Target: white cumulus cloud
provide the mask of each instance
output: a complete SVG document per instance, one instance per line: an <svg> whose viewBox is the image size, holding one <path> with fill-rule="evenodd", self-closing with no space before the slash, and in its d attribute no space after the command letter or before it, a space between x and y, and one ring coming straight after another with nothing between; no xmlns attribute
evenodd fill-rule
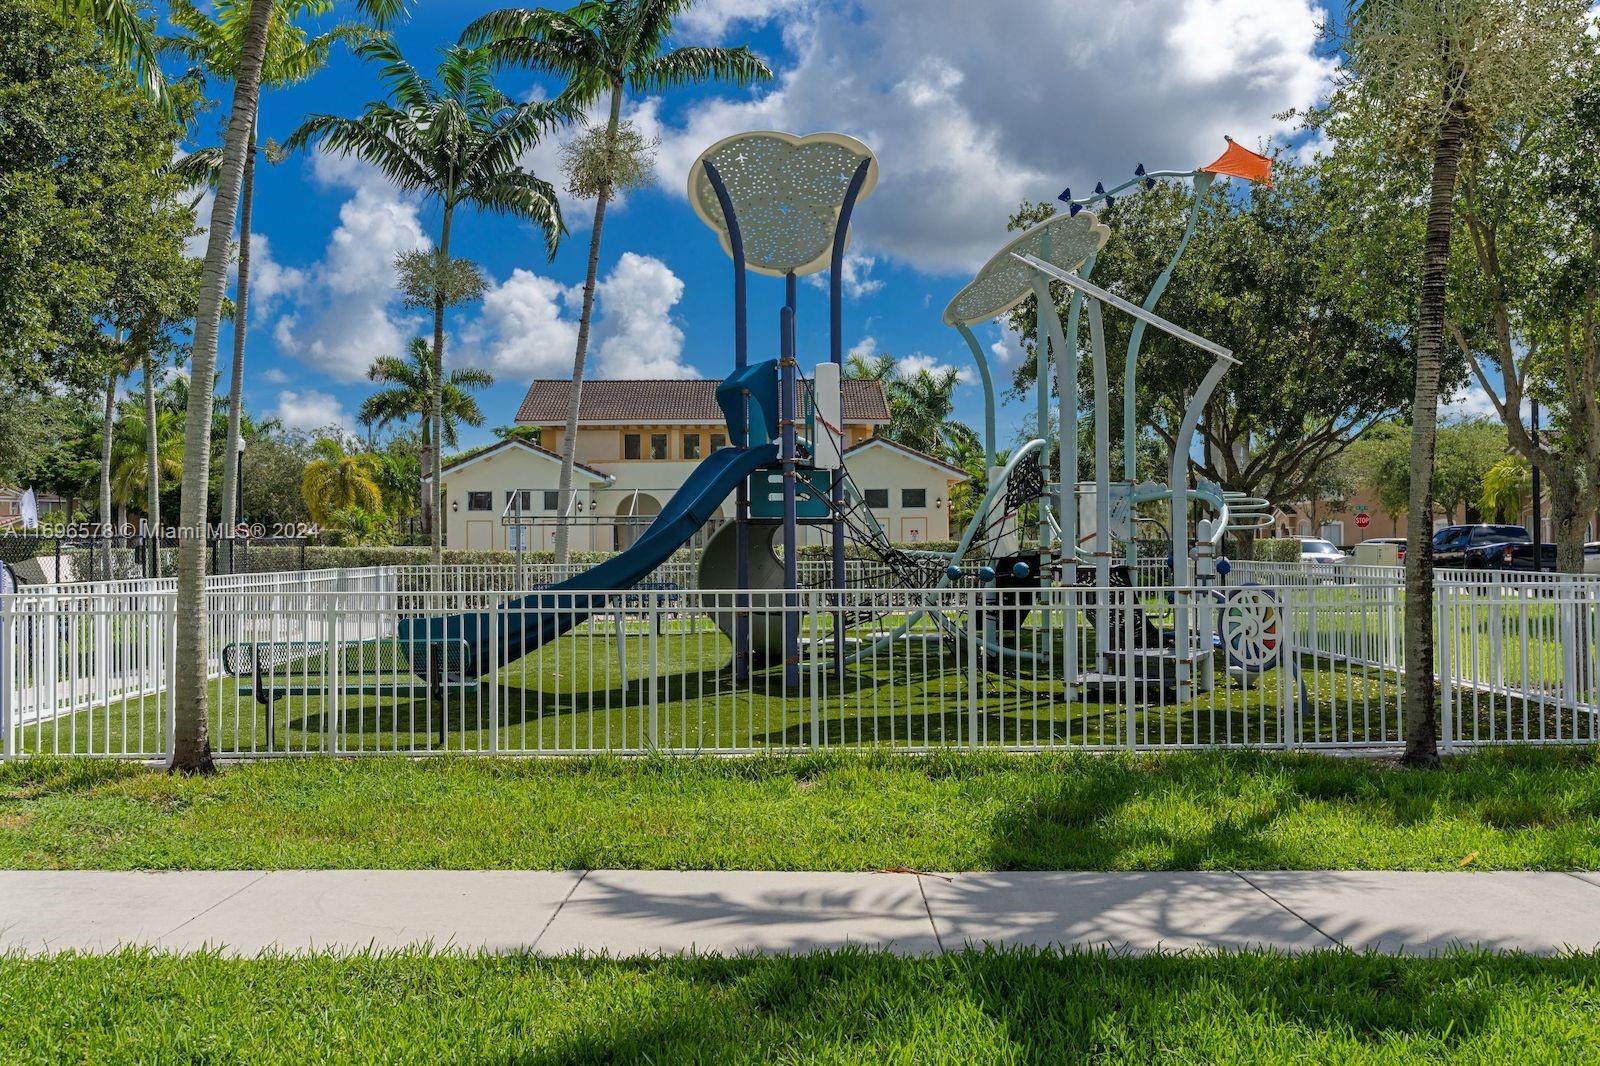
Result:
<svg viewBox="0 0 1600 1066"><path fill-rule="evenodd" d="M897 369L902 376L911 377L925 371L936 376L941 375L952 369L956 370L957 380L963 384L974 384L977 380L976 370L968 366L958 366L941 361L934 356L919 352L897 359Z"/></svg>
<svg viewBox="0 0 1600 1066"><path fill-rule="evenodd" d="M696 105L665 133L658 171L663 188L681 196L693 158L716 139L744 129L779 129L801 134L831 129L857 136L876 151L882 172L878 188L858 209L853 222L861 254L887 255L927 272L962 272L978 266L1004 240L1006 218L1022 200L1051 199L1065 184L1084 187L1130 174L1138 161L1154 168L1188 168L1208 161L1222 150L1224 132L1251 146L1288 129L1274 114L1314 103L1329 83L1334 61L1318 54L1318 0L1123 0L1112 6L1073 0L856 0L843 10L802 5L774 7L797 58L771 82L752 91L732 90Z"/></svg>
<svg viewBox="0 0 1600 1066"><path fill-rule="evenodd" d="M627 251L599 286L598 376L614 378L694 378L702 375L682 361L684 334L672 320L671 310L682 298L685 284L661 260Z"/></svg>
<svg viewBox="0 0 1600 1066"><path fill-rule="evenodd" d="M504 281L492 287L484 297L480 319L467 332L468 343L483 350L488 362L497 373L531 378L570 375L577 333L576 314L581 297L552 279L518 268Z"/></svg>
<svg viewBox="0 0 1600 1066"><path fill-rule="evenodd" d="M354 189L354 195L340 207L338 226L330 236L322 259L305 273L295 312L281 317L273 333L281 348L338 380L361 380L376 356L401 354L406 338L422 324L421 316L401 314L395 285L394 258L401 251L431 248L431 241L422 228L417 199L397 191L373 167L347 158L319 152L312 158L312 177L322 185Z"/></svg>
<svg viewBox="0 0 1600 1066"><path fill-rule="evenodd" d="M353 420L337 399L330 394L312 389L301 390L284 390L279 393L274 416L288 428L306 431L314 431L335 427L348 432L353 425Z"/></svg>
<svg viewBox="0 0 1600 1066"><path fill-rule="evenodd" d="M693 378L701 375L683 361L684 334L671 315L683 295L684 283L663 261L628 251L597 284L595 313L587 366L589 376L604 378ZM464 328L456 353L461 360L486 363L499 374L513 378L566 377L571 373L582 300L581 289L519 267L508 279L492 286L483 301L482 312Z"/></svg>

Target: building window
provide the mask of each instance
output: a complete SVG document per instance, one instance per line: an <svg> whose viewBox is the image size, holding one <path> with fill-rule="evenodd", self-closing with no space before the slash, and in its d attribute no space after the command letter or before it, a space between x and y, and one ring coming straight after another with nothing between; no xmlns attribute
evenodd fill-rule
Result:
<svg viewBox="0 0 1600 1066"><path fill-rule="evenodd" d="M637 460L642 457L641 446L641 435L631 433L624 435L624 443L623 458L629 460Z"/></svg>
<svg viewBox="0 0 1600 1066"><path fill-rule="evenodd" d="M701 440L699 433L685 433L683 437L682 456L685 460L697 460L701 458L700 444Z"/></svg>
<svg viewBox="0 0 1600 1066"><path fill-rule="evenodd" d="M560 495L559 490L545 490L543 493L543 504L544 510L553 512L559 510Z"/></svg>
<svg viewBox="0 0 1600 1066"><path fill-rule="evenodd" d="M650 438L650 452L652 460L666 460L668 456L668 434L663 433L659 434L652 434Z"/></svg>
<svg viewBox="0 0 1600 1066"><path fill-rule="evenodd" d="M710 436L710 450L713 452L726 448L727 444L725 435L721 433L712 433Z"/></svg>
<svg viewBox="0 0 1600 1066"><path fill-rule="evenodd" d="M520 490L520 500L516 490L507 490L505 495L506 499L506 510L514 514L519 513L526 514L532 511L532 490Z"/></svg>
<svg viewBox="0 0 1600 1066"><path fill-rule="evenodd" d="M468 491L467 496L467 510L472 511L489 511L493 509L492 492L488 491Z"/></svg>
<svg viewBox="0 0 1600 1066"><path fill-rule="evenodd" d="M865 494L865 500L868 507L873 510L887 510L889 506L889 489L866 489Z"/></svg>
<svg viewBox="0 0 1600 1066"><path fill-rule="evenodd" d="M901 504L904 509L926 508L926 489L919 488L915 489L907 488L901 490Z"/></svg>

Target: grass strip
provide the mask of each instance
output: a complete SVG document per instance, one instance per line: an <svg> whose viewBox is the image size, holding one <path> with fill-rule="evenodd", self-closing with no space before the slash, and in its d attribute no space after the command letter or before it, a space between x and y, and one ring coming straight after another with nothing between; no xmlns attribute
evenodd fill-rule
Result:
<svg viewBox="0 0 1600 1066"><path fill-rule="evenodd" d="M315 868L874 870L901 866L931 870L1460 869L1600 869L1600 770L1595 749L1486 749L1423 772L1354 758L1241 751L1132 755L955 753L921 756L846 753L741 759L677 758L548 760L315 758L236 765L211 778L181 778L138 766L91 760L32 760L0 765L0 868L196 869Z"/></svg>
<svg viewBox="0 0 1600 1066"><path fill-rule="evenodd" d="M912 959L859 950L764 958L555 959L406 953L344 956L288 956L241 960L128 951L119 955L0 959L6 1061L481 1062L987 1062L1594 1061L1600 1053L1600 957L1580 954L1554 958L1464 953L1431 958L1397 958L1329 952L1292 956L1258 952L1132 957L1097 952L1014 949Z"/></svg>

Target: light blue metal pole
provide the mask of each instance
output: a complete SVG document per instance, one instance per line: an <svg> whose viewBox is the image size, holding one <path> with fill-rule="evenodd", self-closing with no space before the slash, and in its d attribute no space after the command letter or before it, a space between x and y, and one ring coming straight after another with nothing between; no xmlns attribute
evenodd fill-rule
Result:
<svg viewBox="0 0 1600 1066"><path fill-rule="evenodd" d="M966 342L978 368L985 401L984 420L985 473L988 477L995 467L996 445L996 400L991 372L985 353L969 327L964 322L956 322L955 327Z"/></svg>
<svg viewBox="0 0 1600 1066"><path fill-rule="evenodd" d="M1130 334L1125 360L1123 403L1124 479L1131 483L1137 482L1137 464L1136 387L1138 359L1146 326L1145 320L1135 319ZM1205 195L1214 176L1207 172L1194 172L1194 197L1185 229L1173 254L1142 303L1144 309L1153 311L1171 279L1176 266L1196 230ZM1131 567L1137 560L1136 544L1130 539L1125 549L1127 561Z"/></svg>
<svg viewBox="0 0 1600 1066"><path fill-rule="evenodd" d="M843 259L850 220L857 199L871 165L871 159L865 159L859 164L848 185L834 232L830 268L830 361L841 366L843 359L842 326L842 285ZM841 461L831 480L833 518L831 526L832 582L835 590L843 590L846 584L845 533L842 516L845 502L845 472ZM843 611L834 613L835 653L835 675L842 680L844 671L845 628ZM847 445L844 423L841 416L839 428L840 439L838 445L841 456ZM843 384L841 371L841 409Z"/></svg>
<svg viewBox="0 0 1600 1066"><path fill-rule="evenodd" d="M798 687L800 678L798 596L797 442L798 392L795 324L796 278L792 271L785 275L786 303L781 315L780 384L784 523L783 536L785 584L784 641L784 684L790 688Z"/></svg>
<svg viewBox="0 0 1600 1066"><path fill-rule="evenodd" d="M729 192L716 167L707 159L703 165L726 222L733 265L735 367L741 370L747 366L748 350L746 264L741 231ZM735 548L736 588L734 618L734 680L748 679L750 668L749 646L749 542L748 538L749 506L748 481L742 481L736 492L736 515ZM738 447L747 449L750 445L748 395L746 390L741 397L741 421L735 442Z"/></svg>

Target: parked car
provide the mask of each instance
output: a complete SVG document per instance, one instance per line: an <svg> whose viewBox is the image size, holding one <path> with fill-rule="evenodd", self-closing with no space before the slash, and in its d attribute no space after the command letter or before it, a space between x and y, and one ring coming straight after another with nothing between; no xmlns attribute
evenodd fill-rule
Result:
<svg viewBox="0 0 1600 1066"><path fill-rule="evenodd" d="M1343 562L1348 558L1344 552L1327 540L1316 538L1300 537L1300 562L1307 563L1329 564Z"/></svg>
<svg viewBox="0 0 1600 1066"><path fill-rule="evenodd" d="M1496 565L1503 558L1505 545L1531 544L1531 538L1526 528L1519 525L1493 524L1455 525L1443 527L1434 534L1432 543L1435 565L1443 567L1480 568Z"/></svg>
<svg viewBox="0 0 1600 1066"><path fill-rule="evenodd" d="M1493 568L1516 571L1532 571L1534 554L1533 544L1507 544L1500 549L1498 560L1491 558L1484 565ZM1584 545L1583 574L1600 574L1600 542L1589 542ZM1558 570L1556 544L1545 541L1539 545L1540 570L1552 573Z"/></svg>

